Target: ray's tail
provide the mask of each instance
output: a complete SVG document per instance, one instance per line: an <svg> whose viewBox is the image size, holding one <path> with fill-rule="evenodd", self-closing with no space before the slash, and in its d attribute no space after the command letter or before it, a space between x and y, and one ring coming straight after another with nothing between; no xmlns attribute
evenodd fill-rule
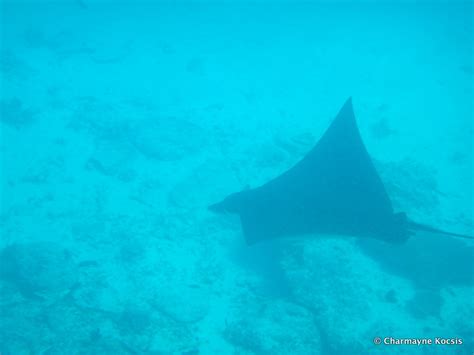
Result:
<svg viewBox="0 0 474 355"><path fill-rule="evenodd" d="M426 225L415 222L411 220L408 220L408 226L411 230L418 231L424 231L437 234L442 234L458 238L468 239L470 240L474 240L474 236L468 235L449 232L442 230Z"/></svg>

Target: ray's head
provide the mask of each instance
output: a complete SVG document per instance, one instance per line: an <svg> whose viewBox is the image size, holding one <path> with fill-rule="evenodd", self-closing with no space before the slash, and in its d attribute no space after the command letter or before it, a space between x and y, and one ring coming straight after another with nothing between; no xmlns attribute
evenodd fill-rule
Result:
<svg viewBox="0 0 474 355"><path fill-rule="evenodd" d="M246 192L242 191L243 192L238 192L230 195L220 202L213 204L208 207L210 211L217 213L229 213L238 214L242 211L244 203Z"/></svg>

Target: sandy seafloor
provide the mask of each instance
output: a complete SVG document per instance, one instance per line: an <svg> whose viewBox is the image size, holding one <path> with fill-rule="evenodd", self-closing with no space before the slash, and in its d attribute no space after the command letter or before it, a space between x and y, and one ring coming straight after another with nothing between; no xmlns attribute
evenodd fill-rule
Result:
<svg viewBox="0 0 474 355"><path fill-rule="evenodd" d="M347 237L309 236L284 239L247 248L237 217L210 214L206 207L235 191L257 186L291 167L314 145L348 96L352 96L360 131L398 211L405 211L415 220L460 233L473 233L473 58L472 6L451 2L419 5L341 2L335 5L264 2L257 3L101 3L85 0L74 2L2 2L0 68L1 78L0 353L5 354L343 354L383 353L472 354L474 347L473 242L418 232L402 247ZM375 336L402 338L462 338L463 346L376 346L371 341Z"/></svg>

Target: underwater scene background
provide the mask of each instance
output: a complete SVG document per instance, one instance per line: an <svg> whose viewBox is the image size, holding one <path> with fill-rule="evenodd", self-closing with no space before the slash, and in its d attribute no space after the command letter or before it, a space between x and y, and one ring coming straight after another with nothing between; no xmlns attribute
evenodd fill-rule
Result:
<svg viewBox="0 0 474 355"><path fill-rule="evenodd" d="M415 220L458 233L473 234L473 10L471 2L359 1L336 2L232 1L213 2L1 1L0 22L0 161L0 354L362 354L370 352L401 354L472 354L474 347L474 251L472 241L419 232L401 246L359 238L314 235L279 239L247 247L237 217L213 214L206 208L232 192L261 185L294 165L312 148L348 97L352 96L360 132L398 212L404 211ZM462 345L375 345L374 337L462 339Z"/></svg>

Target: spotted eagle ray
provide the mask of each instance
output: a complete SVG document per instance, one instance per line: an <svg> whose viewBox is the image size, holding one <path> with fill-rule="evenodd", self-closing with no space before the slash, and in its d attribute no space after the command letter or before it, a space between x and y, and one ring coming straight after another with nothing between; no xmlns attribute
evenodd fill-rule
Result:
<svg viewBox="0 0 474 355"><path fill-rule="evenodd" d="M402 212L395 213L387 192L363 143L355 118L351 98L349 98L320 140L308 154L294 166L274 179L259 187L231 194L222 201L208 207L211 211L219 213L234 213L240 216L242 228L247 244L251 245L261 241L280 237L307 234L347 235L359 237L369 237L395 243L401 243L407 240L411 234L419 230L465 238L474 237L444 231L412 221Z"/></svg>

